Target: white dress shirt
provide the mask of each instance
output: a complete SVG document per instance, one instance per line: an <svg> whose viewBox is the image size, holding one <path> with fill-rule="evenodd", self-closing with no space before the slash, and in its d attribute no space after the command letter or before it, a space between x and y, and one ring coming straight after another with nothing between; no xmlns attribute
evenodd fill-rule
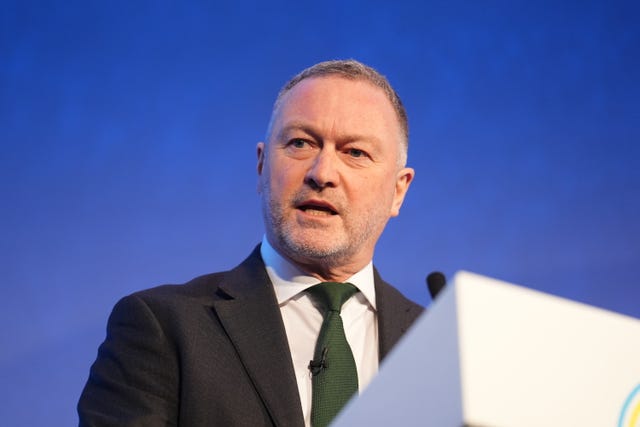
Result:
<svg viewBox="0 0 640 427"><path fill-rule="evenodd" d="M262 241L261 252L268 274L273 284L283 320L290 349L306 426L310 426L312 383L311 374L308 368L309 363L314 357L315 344L323 321L323 314L304 290L321 282L317 278L307 275L297 267L281 256L264 237ZM357 367L360 394L377 373L379 353L378 348L378 329L376 311L373 267L371 262L361 270L345 281L354 284L360 291L344 303L341 312L346 337L352 350Z"/></svg>

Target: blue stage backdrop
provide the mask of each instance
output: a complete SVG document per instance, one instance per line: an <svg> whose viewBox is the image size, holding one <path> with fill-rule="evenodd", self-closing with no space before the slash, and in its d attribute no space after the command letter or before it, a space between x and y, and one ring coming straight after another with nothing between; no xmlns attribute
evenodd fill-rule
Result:
<svg viewBox="0 0 640 427"><path fill-rule="evenodd" d="M429 304L424 275L436 268L450 274L462 268L640 318L640 113L640 32L638 2L596 1L326 1L322 2L104 1L73 0L64 2L4 1L0 7L0 232L0 323L0 418L5 426L75 425L75 405L96 354L111 307L124 294L163 283L181 283L197 275L235 266L262 237L263 229L256 189L256 143L263 138L273 100L283 82L302 68L324 59L353 57L374 66L388 76L408 106L411 130L409 162L418 172L400 216L391 221L374 258L384 277L417 302Z"/></svg>

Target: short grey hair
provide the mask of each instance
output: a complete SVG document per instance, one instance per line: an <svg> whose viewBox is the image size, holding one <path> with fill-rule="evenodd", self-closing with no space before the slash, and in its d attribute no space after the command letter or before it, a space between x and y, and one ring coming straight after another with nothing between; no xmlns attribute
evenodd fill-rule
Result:
<svg viewBox="0 0 640 427"><path fill-rule="evenodd" d="M284 96L294 87L303 80L316 77L331 76L337 76L351 80L360 80L365 81L383 90L387 98L392 104L402 131L402 146L401 155L399 160L402 165L406 164L409 136L409 131L407 114L400 97L390 84L386 77L373 68L353 59L345 60L331 60L318 63L304 70L289 80L280 90L273 107L270 121L268 127L266 136L268 141L270 136L275 115L281 104Z"/></svg>

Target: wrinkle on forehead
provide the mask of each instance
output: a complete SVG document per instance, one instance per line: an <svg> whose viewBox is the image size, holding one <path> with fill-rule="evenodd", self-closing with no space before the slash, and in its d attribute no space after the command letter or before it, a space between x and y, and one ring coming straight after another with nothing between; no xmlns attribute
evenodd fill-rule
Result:
<svg viewBox="0 0 640 427"><path fill-rule="evenodd" d="M402 130L394 109L383 90L366 81L352 80L334 76L325 76L309 79L301 82L289 91L283 98L281 103L274 112L270 125L269 133L275 131L277 127L287 126L290 122L313 120L316 127L326 131L333 131L337 129L348 129L356 134L366 135L371 127L375 128L379 124L395 128L401 140ZM366 107L359 109L353 106L360 105ZM358 126L366 129L357 129Z"/></svg>
<svg viewBox="0 0 640 427"><path fill-rule="evenodd" d="M332 126L327 133L317 128L312 124L301 120L299 121L291 121L281 128L275 136L278 140L282 140L296 133L302 133L308 135L315 140L322 141L328 137L336 143L346 143L360 141L358 142L381 143L383 142L374 134L362 134L341 132L336 130L336 126Z"/></svg>

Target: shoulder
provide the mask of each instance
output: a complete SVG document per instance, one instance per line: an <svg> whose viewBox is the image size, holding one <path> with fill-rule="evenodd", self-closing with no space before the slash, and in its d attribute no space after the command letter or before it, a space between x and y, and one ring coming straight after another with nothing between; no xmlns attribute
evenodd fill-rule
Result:
<svg viewBox="0 0 640 427"><path fill-rule="evenodd" d="M379 315L388 320L394 319L402 324L403 333L411 326L424 311L424 307L412 301L406 297L397 289L393 286L385 282L381 282L376 291L376 297Z"/></svg>
<svg viewBox="0 0 640 427"><path fill-rule="evenodd" d="M270 283L259 252L259 246L243 261L233 269L198 276L182 284L165 284L135 292L122 298L116 305L115 312L120 307L125 306L131 308L139 306L146 306L149 311L160 313L169 310L185 311L195 306L212 306L217 301L249 295L254 288Z"/></svg>
<svg viewBox="0 0 640 427"><path fill-rule="evenodd" d="M258 284L269 280L265 270L258 245L248 257L235 267L229 270L201 275L181 284L166 284L135 292L122 299L139 299L149 303L170 303L168 304L195 302L202 304L211 304L220 298L228 299L227 292L242 292Z"/></svg>
<svg viewBox="0 0 640 427"><path fill-rule="evenodd" d="M424 311L424 307L407 298L395 287L382 279L377 269L374 269L374 280L375 284L377 305L387 311L405 313L406 317L413 320L419 316Z"/></svg>
<svg viewBox="0 0 640 427"><path fill-rule="evenodd" d="M188 300L205 300L213 298L228 272L225 271L207 274L196 277L184 283L176 284L165 284L138 291L124 297L123 300L134 299L142 300L149 303L165 301Z"/></svg>
<svg viewBox="0 0 640 427"><path fill-rule="evenodd" d="M374 273L376 292L376 300L378 320L380 355L381 360L385 358L388 353L420 316L425 311L423 307L410 300L403 295L394 287L383 280L374 268Z"/></svg>

